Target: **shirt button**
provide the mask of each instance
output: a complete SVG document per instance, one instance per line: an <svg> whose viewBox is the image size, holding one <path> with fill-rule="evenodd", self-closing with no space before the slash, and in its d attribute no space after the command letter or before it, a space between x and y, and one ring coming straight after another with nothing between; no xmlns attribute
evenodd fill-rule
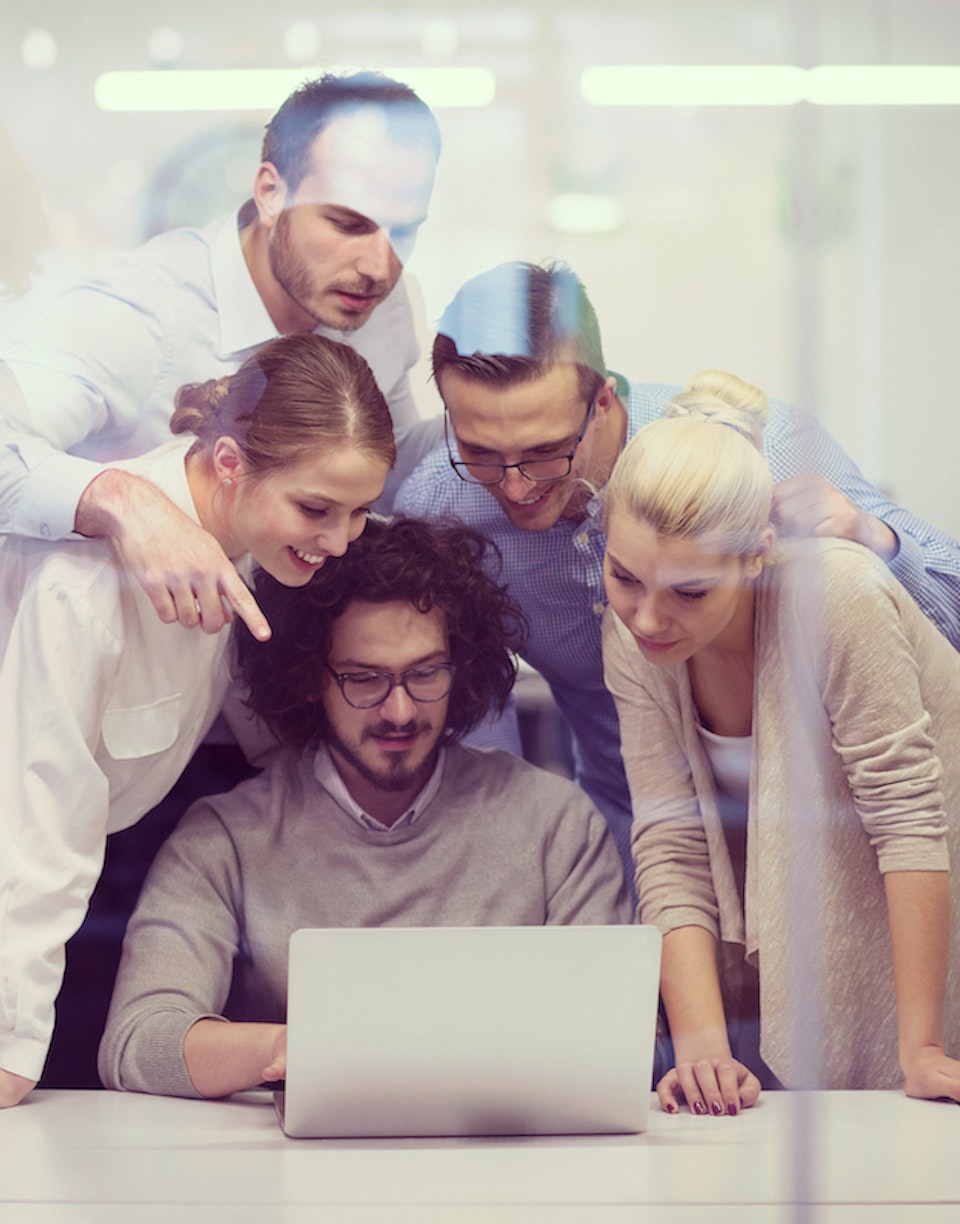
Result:
<svg viewBox="0 0 960 1224"><path fill-rule="evenodd" d="M40 526L40 532L41 536L45 538L49 538L51 534L51 530L49 524L43 522Z"/></svg>

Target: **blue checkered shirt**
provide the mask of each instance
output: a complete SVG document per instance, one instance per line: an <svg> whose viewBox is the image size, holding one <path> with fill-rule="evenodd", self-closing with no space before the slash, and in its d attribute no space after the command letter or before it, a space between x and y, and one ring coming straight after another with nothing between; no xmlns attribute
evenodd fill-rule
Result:
<svg viewBox="0 0 960 1224"><path fill-rule="evenodd" d="M493 496L482 487L461 481L450 467L445 447L427 456L402 487L394 508L410 515L434 519L452 517L470 525L495 543L503 556L503 578L530 622L530 636L523 657L544 676L572 733L577 780L608 819L631 879L629 844L631 806L619 748L619 728L614 702L604 687L600 627L606 602L602 574L605 540L598 499L594 498L582 523L561 519L547 531L523 531L514 527ZM763 446L775 481L810 472L820 473L860 507L884 521L897 535L900 547L889 568L956 647L960 645L960 544L905 511L867 482L843 450L809 414L772 401ZM620 382L628 412L628 438L659 415L678 387Z"/></svg>

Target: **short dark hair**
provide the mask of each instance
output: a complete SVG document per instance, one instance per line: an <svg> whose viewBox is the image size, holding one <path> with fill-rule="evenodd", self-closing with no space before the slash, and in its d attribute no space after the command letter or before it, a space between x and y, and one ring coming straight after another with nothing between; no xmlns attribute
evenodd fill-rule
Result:
<svg viewBox="0 0 960 1224"><path fill-rule="evenodd" d="M255 595L274 632L268 643L257 642L239 625L237 632L239 669L249 688L247 704L285 746L303 749L325 740L329 730L324 705L317 698L325 681L334 621L349 613L351 603L407 601L423 613L437 607L445 614L451 661L457 666L442 743L449 744L461 739L491 711L503 712L518 669L513 651L522 648L527 628L523 613L499 581L500 556L495 546L473 530L455 522L430 523L411 518L370 519L363 535L339 558L330 558L304 588L287 588L261 570L255 582Z"/></svg>
<svg viewBox="0 0 960 1224"><path fill-rule="evenodd" d="M460 289L440 319L432 353L434 378L442 395L441 376L445 369L455 369L468 378L502 389L540 377L559 364L575 364L583 399L591 401L607 376L597 316L583 284L570 267L562 263L538 264L515 261L500 265L469 280Z"/></svg>
<svg viewBox="0 0 960 1224"><path fill-rule="evenodd" d="M298 187L308 168L309 152L316 137L340 114L372 105L380 108L386 117L389 132L399 143L407 145L426 144L438 158L441 146L440 130L432 111L409 86L377 72L365 71L346 75L327 73L302 85L287 98L267 125L261 151L261 161L273 163L292 191Z"/></svg>

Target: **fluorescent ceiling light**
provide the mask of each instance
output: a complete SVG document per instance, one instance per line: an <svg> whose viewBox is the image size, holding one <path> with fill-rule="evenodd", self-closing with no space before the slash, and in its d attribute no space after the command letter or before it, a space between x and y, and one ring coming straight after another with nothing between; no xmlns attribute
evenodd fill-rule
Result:
<svg viewBox="0 0 960 1224"><path fill-rule="evenodd" d="M584 70L581 79L582 94L587 101L597 105L790 105L802 99L804 73L802 69L789 66L731 66L629 66L591 67Z"/></svg>
<svg viewBox="0 0 960 1224"><path fill-rule="evenodd" d="M960 105L960 66L825 66L812 68L808 74L807 97L810 102L826 105Z"/></svg>
<svg viewBox="0 0 960 1224"><path fill-rule="evenodd" d="M960 105L960 66L863 66L827 65L806 69L791 65L654 66L624 65L586 67L581 76L581 92L586 101L595 105L646 106L787 106L803 101L824 105Z"/></svg>
<svg viewBox="0 0 960 1224"><path fill-rule="evenodd" d="M197 111L276 110L286 97L306 80L323 72L319 66L292 69L212 70L179 70L115 71L102 74L95 83L95 101L101 109L109 111ZM495 96L496 80L492 72L484 68L423 67L419 68L383 68L386 74L411 86L431 108L488 106Z"/></svg>
<svg viewBox="0 0 960 1224"><path fill-rule="evenodd" d="M557 232L572 234L591 234L616 232L624 223L624 208L621 200L612 196L577 193L566 193L555 196L548 202L546 215L549 226Z"/></svg>

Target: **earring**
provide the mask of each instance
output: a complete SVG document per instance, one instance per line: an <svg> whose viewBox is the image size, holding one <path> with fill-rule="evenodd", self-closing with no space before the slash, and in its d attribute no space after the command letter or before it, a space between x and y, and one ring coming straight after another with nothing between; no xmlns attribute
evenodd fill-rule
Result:
<svg viewBox="0 0 960 1224"><path fill-rule="evenodd" d="M233 487L234 482L232 478L227 477L222 480L222 485L225 489L229 489Z"/></svg>

